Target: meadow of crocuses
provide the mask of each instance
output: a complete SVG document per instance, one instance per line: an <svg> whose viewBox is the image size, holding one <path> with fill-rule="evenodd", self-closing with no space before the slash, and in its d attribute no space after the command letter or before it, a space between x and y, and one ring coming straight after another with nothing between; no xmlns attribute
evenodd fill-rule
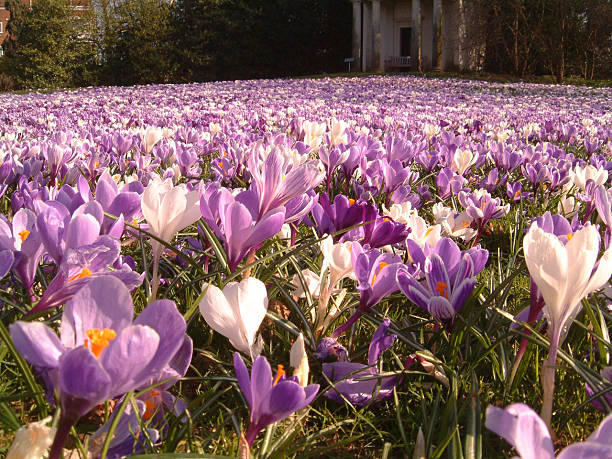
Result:
<svg viewBox="0 0 612 459"><path fill-rule="evenodd" d="M612 458L611 276L612 272L612 89L491 83L395 76L391 77L241 81L205 84L83 89L47 94L0 94L0 452L9 458L256 457L497 458Z"/></svg>

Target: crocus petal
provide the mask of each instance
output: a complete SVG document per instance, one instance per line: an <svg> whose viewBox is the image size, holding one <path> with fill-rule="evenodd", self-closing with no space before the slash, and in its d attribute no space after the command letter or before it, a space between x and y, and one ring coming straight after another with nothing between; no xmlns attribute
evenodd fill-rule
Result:
<svg viewBox="0 0 612 459"><path fill-rule="evenodd" d="M69 349L83 344L88 330L97 328L102 329L107 328L112 329L117 333L131 323L133 315L133 306L131 297L127 288L121 281L111 276L102 276L93 278L83 287L79 291L65 307L60 328L60 335L62 344Z"/></svg>
<svg viewBox="0 0 612 459"><path fill-rule="evenodd" d="M109 398L110 390L112 386L112 380L99 361L87 348L81 346L63 355L60 361L59 374L59 383L62 396L66 394L78 399L88 400L94 406Z"/></svg>
<svg viewBox="0 0 612 459"><path fill-rule="evenodd" d="M552 441L546 425L542 419L530 408L523 404L513 404L504 409L498 408L493 406L489 406L486 411L486 427L501 436L512 445L513 445L521 457L521 459L554 459L554 451Z"/></svg>
<svg viewBox="0 0 612 459"><path fill-rule="evenodd" d="M224 288L223 293L234 310L238 319L238 325L241 331L241 337L245 340L249 350L255 340L255 336L265 316L268 305L267 291L265 285L259 280L253 277L249 277L238 283L229 282Z"/></svg>
<svg viewBox="0 0 612 459"><path fill-rule="evenodd" d="M97 238L100 232L100 224L94 216L89 214L83 214L73 217L67 227L65 239L65 248L77 248L86 245L92 244Z"/></svg>
<svg viewBox="0 0 612 459"><path fill-rule="evenodd" d="M205 321L212 329L228 338L235 348L245 353L249 353L249 344L243 334L239 321L238 310L238 306L230 304L222 291L214 285L209 285L205 287L207 290L199 306L200 312Z"/></svg>
<svg viewBox="0 0 612 459"><path fill-rule="evenodd" d="M253 420L255 415L259 417L262 400L269 392L273 386L272 371L270 366L266 359L262 356L258 356L254 361L251 372L251 397L252 401L251 410L251 419Z"/></svg>
<svg viewBox="0 0 612 459"><path fill-rule="evenodd" d="M36 367L41 368L56 368L59 364L59 359L65 350L64 347L54 332L41 322L27 322L17 321L9 326L11 337L16 348L23 357L30 363Z"/></svg>
<svg viewBox="0 0 612 459"><path fill-rule="evenodd" d="M374 334L369 347L368 356L368 365L372 366L376 364L381 353L393 345L398 335L392 334L388 335L386 334L391 322L389 318L385 318Z"/></svg>
<svg viewBox="0 0 612 459"><path fill-rule="evenodd" d="M122 394L137 386L149 377L151 373L142 371L149 365L158 349L160 342L160 338L156 331L149 327L140 325L131 325L122 330L101 353L100 358L101 363L111 379L112 385L110 396L114 397Z"/></svg>
<svg viewBox="0 0 612 459"><path fill-rule="evenodd" d="M568 274L567 278L568 288L567 293L570 294L566 300L566 304L568 308L580 307L579 302L587 294L586 289L598 256L600 239L599 234L593 225L589 225L584 228L575 232L573 237L569 240L565 246L568 261L575 261L580 260L580 262L572 263L572 267L568 267Z"/></svg>
<svg viewBox="0 0 612 459"><path fill-rule="evenodd" d="M523 243L526 263L531 275L541 292L551 317L556 319L562 312L568 276L568 261L567 252L565 248L556 236L543 231L533 224L525 237Z"/></svg>
<svg viewBox="0 0 612 459"><path fill-rule="evenodd" d="M234 367L238 382L241 390L252 412L253 409L253 400L251 388L251 383L249 374L246 366L241 356L238 352L234 352L233 357Z"/></svg>
<svg viewBox="0 0 612 459"><path fill-rule="evenodd" d="M158 300L148 305L140 314L134 322L135 325L140 325L147 326L153 329L159 337L159 346L154 356L150 361L146 368L142 370L143 376L155 377L170 361L183 343L186 330L186 324L184 318L178 311L174 302L169 300Z"/></svg>
<svg viewBox="0 0 612 459"><path fill-rule="evenodd" d="M14 260L13 252L10 250L0 250L0 279L2 279L10 270L13 264Z"/></svg>
<svg viewBox="0 0 612 459"><path fill-rule="evenodd" d="M456 312L451 303L446 298L439 296L433 296L429 301L427 309L432 316L441 321L454 319Z"/></svg>

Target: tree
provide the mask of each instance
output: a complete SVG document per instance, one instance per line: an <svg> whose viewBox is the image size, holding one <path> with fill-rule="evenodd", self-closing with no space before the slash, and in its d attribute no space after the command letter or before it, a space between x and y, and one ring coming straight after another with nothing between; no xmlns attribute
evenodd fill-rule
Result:
<svg viewBox="0 0 612 459"><path fill-rule="evenodd" d="M114 3L103 0L100 7L101 14L102 36L103 74L105 83L118 84L163 83L173 81L173 47L170 38L170 4L162 0L130 0Z"/></svg>
<svg viewBox="0 0 612 459"><path fill-rule="evenodd" d="M22 88L51 88L68 87L92 83L95 67L95 53L90 15L76 16L67 0L37 0L30 10L21 11L17 9L11 10L10 31L11 40L7 52L8 67L12 69L12 76ZM19 0L15 0L11 6L14 7Z"/></svg>

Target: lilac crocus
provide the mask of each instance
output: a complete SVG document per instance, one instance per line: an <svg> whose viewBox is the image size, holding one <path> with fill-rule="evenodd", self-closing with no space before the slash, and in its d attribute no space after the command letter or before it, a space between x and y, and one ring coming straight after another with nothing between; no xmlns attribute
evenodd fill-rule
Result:
<svg viewBox="0 0 612 459"><path fill-rule="evenodd" d="M339 403L343 403L346 398L352 405L363 406L371 402L382 401L390 396L398 382L398 376L381 376L377 367L378 360L383 351L391 347L397 338L395 334L387 334L391 319L385 318L374 334L369 347L367 365L354 362L340 361L322 364L324 374L334 383L334 387L323 393L326 397Z"/></svg>
<svg viewBox="0 0 612 459"><path fill-rule="evenodd" d="M268 211L285 205L288 201L313 189L323 180L323 176L319 171L315 163L311 161L295 166L286 160L280 147L276 147L270 152L265 160L259 162L255 153L249 158L249 170L252 174L254 189L258 198L258 212L257 219L261 219Z"/></svg>
<svg viewBox="0 0 612 459"><path fill-rule="evenodd" d="M458 197L460 204L465 208L468 215L473 218L475 223L480 232L490 220L500 218L504 216L508 213L510 208L509 204L502 206L500 198L492 198L489 192L483 189L479 189L469 193L464 191L459 192Z"/></svg>
<svg viewBox="0 0 612 459"><path fill-rule="evenodd" d="M229 269L233 272L248 253L255 250L266 240L279 232L285 220L285 209L281 207L269 211L260 218L257 217L257 196L249 190L241 193L235 197L226 189L208 186L204 188L203 192L200 197L200 209L204 219L219 238L223 241L228 260Z"/></svg>
<svg viewBox="0 0 612 459"><path fill-rule="evenodd" d="M108 459L124 457L130 454L141 453L145 452L143 446L148 441L145 436L141 419L145 422L144 426L150 440L154 444L160 443L168 432L168 421L166 416L168 412L177 417L181 417L187 408L187 404L170 393L168 389L184 376L189 367L192 358L193 348L192 340L186 335L183 343L166 367L159 373L136 390L144 390L147 386L157 385L154 389L147 391L135 400L138 413L133 409L132 404L127 405L114 432L107 454ZM90 443L101 446L101 442L105 437L118 412L114 411L106 423L101 426L90 438Z"/></svg>
<svg viewBox="0 0 612 459"><path fill-rule="evenodd" d="M247 442L250 447L260 431L272 423L279 421L304 408L312 402L319 390L319 385L315 384L302 387L295 376L287 378L280 364L276 377L273 377L271 368L265 357L259 356L255 359L250 376L243 360L239 353L235 352L233 358L236 375L240 388L250 408L250 415L249 426L245 436Z"/></svg>
<svg viewBox="0 0 612 459"><path fill-rule="evenodd" d="M58 394L62 410L58 429L49 458L58 459L72 425L92 408L110 398L116 397L141 386L164 369L183 344L185 338L186 324L173 301L165 300L153 302L133 321L133 304L128 290L122 282L110 276L93 279L73 297L64 310L60 327L60 338L42 322L16 322L10 326L10 333L15 346L22 356L42 373Z"/></svg>
<svg viewBox="0 0 612 459"><path fill-rule="evenodd" d="M553 442L545 422L527 405L518 403L509 406L504 409L491 406L487 408L485 425L490 430L501 436L515 448L521 459L555 459ZM598 428L583 442L569 445L555 458L560 459L575 459L612 458L612 414L602 421Z"/></svg>
<svg viewBox="0 0 612 459"><path fill-rule="evenodd" d="M49 284L37 304L28 314L36 313L59 306L67 301L92 279L101 276L111 276L121 280L126 287L131 290L137 287L142 283L143 277L124 264L120 269L114 269L114 265L120 258L120 241L108 235L99 236L92 244L74 248L67 249L64 255L57 274Z"/></svg>

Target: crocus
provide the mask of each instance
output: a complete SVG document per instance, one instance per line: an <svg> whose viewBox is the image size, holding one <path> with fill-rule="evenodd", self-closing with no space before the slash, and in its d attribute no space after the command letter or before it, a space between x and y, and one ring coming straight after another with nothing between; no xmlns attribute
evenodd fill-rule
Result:
<svg viewBox="0 0 612 459"><path fill-rule="evenodd" d="M217 287L209 284L205 286L206 292L200 303L199 308L202 315L211 328L229 339L231 344L237 349L248 354L257 354L253 347L257 331L265 316L268 306L268 300L265 284L256 278L249 277L239 282L230 282L221 290Z"/></svg>
<svg viewBox="0 0 612 459"><path fill-rule="evenodd" d="M240 388L250 408L250 416L249 425L246 435L246 441L250 447L260 431L269 425L285 418L309 405L319 391L319 385L315 384L302 387L295 376L287 378L281 365L279 365L277 376L273 377L271 368L265 357L259 355L254 361L250 377L243 359L239 353L234 353L234 367Z"/></svg>
<svg viewBox="0 0 612 459"><path fill-rule="evenodd" d="M31 423L25 426L20 427L15 434L15 438L7 454L6 459L40 459L47 454L48 450L52 444L56 429L46 425L51 421L51 416L40 421Z"/></svg>
<svg viewBox="0 0 612 459"><path fill-rule="evenodd" d="M589 224L572 234L567 235L568 241L565 246L558 236L544 231L537 224L533 224L524 238L523 245L526 263L531 276L541 292L545 302L544 313L549 323L550 349L549 356L542 369L542 382L544 397L541 416L546 423L550 427L553 400L556 358L558 349L567 334L571 320L581 311L581 301L590 293L602 287L608 280L612 272L612 251L608 248L598 262L600 237L596 227Z"/></svg>
<svg viewBox="0 0 612 459"><path fill-rule="evenodd" d="M143 193L141 206L143 215L149 226L149 232L164 241L169 243L177 232L196 222L201 217L199 205L199 192L195 190L189 191L185 184L173 186L171 179L163 181L156 176L149 183ZM153 249L153 284L151 298L155 299L159 281L158 276L158 268L159 260L163 247L159 242L153 240L151 244Z"/></svg>
<svg viewBox="0 0 612 459"><path fill-rule="evenodd" d="M376 376L380 376L377 364L381 353L393 345L397 337L393 334L387 334L391 319L385 318L374 334L369 347L367 365L355 362L341 361L329 363L323 363L323 372L334 384L334 388L331 388L324 393L325 396L339 403L343 402L343 397L353 404L362 407L371 401L380 401L390 397L398 381L397 376L391 376L376 378Z"/></svg>
<svg viewBox="0 0 612 459"><path fill-rule="evenodd" d="M553 442L546 424L529 406L519 403L508 406L504 409L491 406L487 407L485 427L501 436L515 448L521 459L555 459ZM604 419L596 430L584 442L573 444L567 447L558 455L556 459L575 459L612 458L612 414Z"/></svg>
<svg viewBox="0 0 612 459"><path fill-rule="evenodd" d="M53 331L41 322L16 322L10 326L10 332L15 346L22 356L44 375L58 393L62 410L57 433L49 455L50 459L58 459L72 425L92 408L110 398L116 397L140 386L165 368L184 341L186 326L183 318L172 301L162 300L151 303L133 322L133 304L128 290L122 282L110 276L104 276L92 280L76 294L63 311L59 339Z"/></svg>
<svg viewBox="0 0 612 459"><path fill-rule="evenodd" d="M602 378L605 382L601 383L601 389L610 389L610 386L612 386L612 366L608 366L601 370L601 374ZM603 404L598 400L600 399L596 399L591 402L594 407L603 412L606 413L607 411ZM600 397L604 398L608 405L612 406L612 391L608 390L605 394ZM586 395L590 398L595 394L595 390L591 386L587 384L586 387Z"/></svg>
<svg viewBox="0 0 612 459"><path fill-rule="evenodd" d="M377 304L385 297L393 293L399 289L395 280L396 274L401 265L401 260L399 256L387 253L381 253L378 249L369 250L363 247L357 242L353 242L351 254L352 258L353 268L358 284L357 288L360 292L360 303L356 312L342 325L335 330L333 334L333 338L337 338L362 316L361 315Z"/></svg>

